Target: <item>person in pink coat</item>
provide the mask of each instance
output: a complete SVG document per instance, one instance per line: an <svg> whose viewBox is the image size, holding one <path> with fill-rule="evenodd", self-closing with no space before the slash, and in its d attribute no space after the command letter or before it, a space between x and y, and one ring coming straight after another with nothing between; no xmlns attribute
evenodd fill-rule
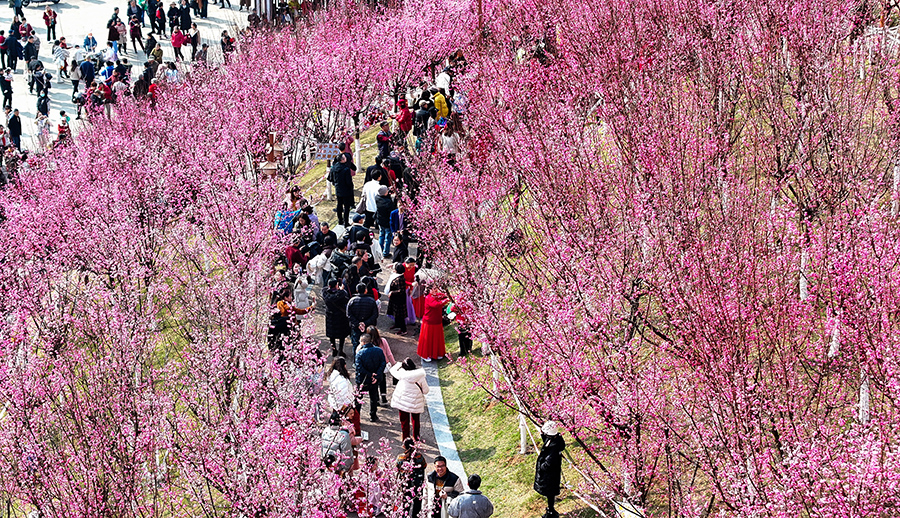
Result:
<svg viewBox="0 0 900 518"><path fill-rule="evenodd" d="M190 38L180 30L181 29L176 27L171 37L171 42L175 53L176 59L185 60L181 50L182 46L190 42Z"/></svg>

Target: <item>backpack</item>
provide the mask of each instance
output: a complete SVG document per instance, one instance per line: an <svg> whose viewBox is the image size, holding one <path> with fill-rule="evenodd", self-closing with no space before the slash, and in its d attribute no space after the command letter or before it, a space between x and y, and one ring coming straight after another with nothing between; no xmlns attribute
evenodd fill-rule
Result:
<svg viewBox="0 0 900 518"><path fill-rule="evenodd" d="M329 260L332 266L332 277L338 280L342 279L345 272L349 267L351 261L344 253L338 253L335 251Z"/></svg>

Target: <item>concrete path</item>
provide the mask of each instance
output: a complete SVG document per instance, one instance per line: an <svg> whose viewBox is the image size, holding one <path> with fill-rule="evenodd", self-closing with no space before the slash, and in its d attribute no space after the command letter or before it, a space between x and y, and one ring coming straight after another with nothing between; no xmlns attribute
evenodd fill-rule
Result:
<svg viewBox="0 0 900 518"><path fill-rule="evenodd" d="M447 459L447 465L449 470L459 476L463 481L463 485L468 489L466 472L460 459L456 445L452 435L446 410L444 405L437 362L423 362L424 368L426 372L429 391L426 398L433 434L441 455Z"/></svg>
<svg viewBox="0 0 900 518"><path fill-rule="evenodd" d="M128 6L128 0L64 0L57 4L47 3L35 3L23 8L26 18L40 39L39 58L54 79L49 96L49 116L51 123L51 141L57 137L57 126L60 120L60 110L65 110L71 119L70 126L75 134L85 126L83 121L75 120L76 108L72 101L73 87L70 80L62 78L51 54L53 41L47 41L47 32L42 16L47 4L58 13L56 32L56 38L65 37L69 46L81 45L85 36L91 32L100 47L105 49L107 33L106 24L117 6L120 10L120 18L127 22L125 14ZM192 16L201 34L201 43L210 44L210 61L221 61L219 40L222 30L228 30L233 35L236 29L247 26L247 11L238 12L238 0L234 0L232 9L222 9L217 5L209 5L208 18L204 20ZM27 64L19 60L13 83L13 108L19 110L23 128L22 148L34 150L39 148L34 121L37 111L37 96L29 93L25 72ZM119 55L133 65L133 75L141 73L147 57L139 48L135 53L128 38L128 52ZM5 7L0 10L0 30L8 31L15 11ZM163 48L165 61L175 60L174 51L168 39L155 36ZM149 19L145 17L146 26L143 30L144 39L150 33ZM83 92L87 87L82 82L78 90ZM6 126L6 120L0 120L0 124ZM165 1L167 9L170 2ZM190 53L189 45L186 52Z"/></svg>

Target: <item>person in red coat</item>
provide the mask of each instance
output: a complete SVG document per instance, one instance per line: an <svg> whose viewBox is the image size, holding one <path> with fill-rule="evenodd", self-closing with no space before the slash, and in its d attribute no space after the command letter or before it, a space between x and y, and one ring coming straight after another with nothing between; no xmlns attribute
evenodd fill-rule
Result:
<svg viewBox="0 0 900 518"><path fill-rule="evenodd" d="M442 318L446 300L443 295L434 291L430 287L426 287L424 298L424 314L422 318L417 350L417 354L422 358L424 362L429 362L433 359L442 360L446 353Z"/></svg>
<svg viewBox="0 0 900 518"><path fill-rule="evenodd" d="M412 128L413 124L413 116L411 111L409 110L406 99L401 98L398 102L399 111L395 117L399 127L399 130L403 137L402 141L405 142L405 139L408 133Z"/></svg>

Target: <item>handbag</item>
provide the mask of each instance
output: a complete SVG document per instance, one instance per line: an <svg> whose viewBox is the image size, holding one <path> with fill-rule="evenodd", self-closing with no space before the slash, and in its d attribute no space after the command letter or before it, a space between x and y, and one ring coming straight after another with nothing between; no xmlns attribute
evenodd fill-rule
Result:
<svg viewBox="0 0 900 518"><path fill-rule="evenodd" d="M366 198L365 196L361 196L360 200L356 208L356 213L359 214L365 214L366 210Z"/></svg>

